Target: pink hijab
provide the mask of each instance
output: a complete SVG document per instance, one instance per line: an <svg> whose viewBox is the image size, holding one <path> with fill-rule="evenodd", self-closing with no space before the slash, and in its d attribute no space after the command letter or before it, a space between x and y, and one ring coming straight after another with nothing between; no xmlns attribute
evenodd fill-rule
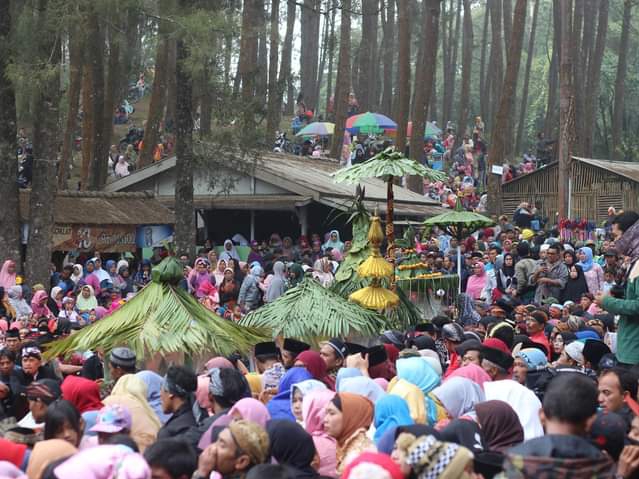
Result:
<svg viewBox="0 0 639 479"><path fill-rule="evenodd" d="M241 416L242 419L251 421L265 428L267 422L271 419L269 411L263 403L253 398L243 398L232 407L227 414L232 417Z"/></svg>
<svg viewBox="0 0 639 479"><path fill-rule="evenodd" d="M11 274L8 272L10 265L15 267L16 263L12 260L6 260L3 264L0 270L0 286L5 288L5 291L8 291L9 288L16 285L16 273Z"/></svg>
<svg viewBox="0 0 639 479"><path fill-rule="evenodd" d="M325 432L323 426L324 414L324 410L327 404L333 399L335 392L328 390L320 390L310 392L304 396L302 404L302 414L306 431L312 436L319 458L319 463L318 474L331 477L338 477L336 470L337 465L336 450L337 445L336 440Z"/></svg>
<svg viewBox="0 0 639 479"><path fill-rule="evenodd" d="M109 479L113 478L124 479L148 479L151 475L150 468L141 454L133 452L128 448L117 445L100 445L80 452L72 456L54 469L55 476L61 479L73 479L81 477L85 479Z"/></svg>
<svg viewBox="0 0 639 479"><path fill-rule="evenodd" d="M227 359L221 356L213 358L206 362L205 366L207 372L214 368L218 368L222 369L225 368L229 368L233 369L234 367L232 363Z"/></svg>
<svg viewBox="0 0 639 479"><path fill-rule="evenodd" d="M468 278L466 290L466 294L474 300L480 299L482 291L486 285L487 280L487 276L482 262L475 263L480 266L481 272L479 275L473 274Z"/></svg>
<svg viewBox="0 0 639 479"><path fill-rule="evenodd" d="M210 379L208 375L201 375L197 377L197 381L196 400L200 406L208 411L212 410L212 405L209 398L209 389Z"/></svg>
<svg viewBox="0 0 639 479"><path fill-rule="evenodd" d="M38 319L42 317L51 318L55 317L53 315L45 303L44 305L40 305L41 301L48 298L47 292L43 290L38 290L34 295L31 302L31 306L34 317Z"/></svg>
<svg viewBox="0 0 639 479"><path fill-rule="evenodd" d="M446 379L447 380L453 377L462 377L468 379L472 381L478 385L483 389L484 382L490 382L491 378L486 372L483 368L475 364L472 363L465 366L459 368L452 372Z"/></svg>

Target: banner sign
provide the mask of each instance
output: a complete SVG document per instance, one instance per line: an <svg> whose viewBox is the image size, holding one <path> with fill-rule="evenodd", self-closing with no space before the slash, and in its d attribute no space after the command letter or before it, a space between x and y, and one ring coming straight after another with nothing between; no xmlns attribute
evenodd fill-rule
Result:
<svg viewBox="0 0 639 479"><path fill-rule="evenodd" d="M71 251L88 252L97 251L107 253L132 252L136 252L136 235L135 226L110 225L102 226L62 225L55 224L53 230L53 251Z"/></svg>

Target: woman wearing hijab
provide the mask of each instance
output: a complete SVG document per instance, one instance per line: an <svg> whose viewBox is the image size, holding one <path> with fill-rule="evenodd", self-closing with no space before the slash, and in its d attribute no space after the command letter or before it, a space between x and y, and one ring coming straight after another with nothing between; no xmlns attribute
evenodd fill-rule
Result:
<svg viewBox="0 0 639 479"><path fill-rule="evenodd" d="M213 273L213 275L215 278L215 282L216 286L220 286L224 279L224 272L226 268L227 264L225 260L221 259L217 261L215 269Z"/></svg>
<svg viewBox="0 0 639 479"><path fill-rule="evenodd" d="M396 364L397 372L397 378L402 379L418 387L422 392L425 399L426 423L431 425L435 424L441 415L441 411L438 411L436 402L430 394L440 383L441 379L437 373L425 360L420 357L408 357L399 359Z"/></svg>
<svg viewBox="0 0 639 479"><path fill-rule="evenodd" d="M278 394L271 399L267 404L267 408L270 414L273 419L286 419L296 421L291 409L291 395L293 385L306 380L312 379L312 375L304 368L300 367L293 367L287 371L285 375L281 379L278 390Z"/></svg>
<svg viewBox="0 0 639 479"><path fill-rule="evenodd" d="M18 319L31 316L32 312L31 308L25 298L24 300L22 286L16 285L9 288L8 293L8 301L15 311L16 315L16 319Z"/></svg>
<svg viewBox="0 0 639 479"><path fill-rule="evenodd" d="M580 261L576 264L580 266L584 273L589 292L594 295L598 294L603 288L604 278L603 269L593 259L593 253L590 247L583 247L578 250L578 257Z"/></svg>
<svg viewBox="0 0 639 479"><path fill-rule="evenodd" d="M51 319L55 319L55 317L50 310L47 305L48 297L46 291L42 290L38 290L33 296L31 303L31 307L33 314L36 319L44 318Z"/></svg>
<svg viewBox="0 0 639 479"><path fill-rule="evenodd" d="M494 452L503 453L508 449L524 441L524 432L518 417L512 407L507 402L496 400L491 400L477 404L476 408L477 420L481 428L483 438L488 450Z"/></svg>
<svg viewBox="0 0 639 479"><path fill-rule="evenodd" d="M410 414L408 405L404 399L394 395L386 395L375 402L374 421L375 428L374 441L377 444L385 432L393 427L412 425L414 422Z"/></svg>
<svg viewBox="0 0 639 479"><path fill-rule="evenodd" d="M263 273L263 269L257 264L251 267L250 273L244 279L240 288L238 299L238 303L246 313L257 308L260 304L261 298L261 294L259 286L260 278Z"/></svg>
<svg viewBox="0 0 639 479"><path fill-rule="evenodd" d="M63 291L61 287L56 286L51 289L49 297L47 301L47 305L53 315L56 317L60 314L59 313L63 308L62 300L64 295Z"/></svg>
<svg viewBox="0 0 639 479"><path fill-rule="evenodd" d="M503 261L501 267L497 269L495 277L496 279L496 288L493 289L492 298L495 301L504 295L510 295L517 290L516 285L517 284L515 276L515 263L513 255L508 253L503 256Z"/></svg>
<svg viewBox="0 0 639 479"><path fill-rule="evenodd" d="M11 303L9 299L8 295L5 289L0 286L0 317L5 317L7 320L7 330L10 323L16 320L18 316L15 309Z"/></svg>
<svg viewBox="0 0 639 479"><path fill-rule="evenodd" d="M104 406L100 398L100 389L98 384L94 381L85 378L72 375L68 375L61 384L61 389L64 399L72 403L81 415L85 423L85 431L87 431L95 424L99 410Z"/></svg>
<svg viewBox="0 0 639 479"><path fill-rule="evenodd" d="M163 412L160 394L161 389L164 384L164 378L155 372L148 370L146 370L136 373L136 377L140 379L147 386L147 401L163 425L171 416Z"/></svg>
<svg viewBox="0 0 639 479"><path fill-rule="evenodd" d="M358 394L365 397L374 403L386 395L386 392L371 378L363 376L355 377L344 378L341 382L337 392L348 392Z"/></svg>
<svg viewBox="0 0 639 479"><path fill-rule="evenodd" d="M307 350L299 354L296 359L295 364L296 367L304 367L313 377L315 379L324 383L330 390L335 390L335 380L329 376L328 377L326 363L317 351Z"/></svg>
<svg viewBox="0 0 639 479"><path fill-rule="evenodd" d="M291 409L296 421L303 426L303 420L302 405L304 396L314 391L319 391L328 390L325 384L315 379L311 379L293 385L291 397Z"/></svg>
<svg viewBox="0 0 639 479"><path fill-rule="evenodd" d="M240 258L235 246L229 238L224 241L223 250L220 255L220 259L223 259L228 262L229 258L239 262Z"/></svg>
<svg viewBox="0 0 639 479"><path fill-rule="evenodd" d="M328 235L327 241L323 244L322 249L325 253L329 249L335 249L342 253L344 249L344 243L340 239L339 232L336 230L331 230Z"/></svg>
<svg viewBox="0 0 639 479"><path fill-rule="evenodd" d="M111 283L112 283L114 288L121 292L125 289L126 283L119 273L118 263L113 260L107 260L105 264L107 273L109 274Z"/></svg>
<svg viewBox="0 0 639 479"><path fill-rule="evenodd" d="M568 268L569 274L565 287L562 291L559 299L562 304L568 301L572 301L578 304L583 294L587 293L589 288L582 268L576 261L576 255L571 251L566 251L564 254L564 262Z"/></svg>
<svg viewBox="0 0 639 479"><path fill-rule="evenodd" d="M252 398L243 398L234 404L228 412L227 415L234 419L244 419L255 423L265 428L271 417L269 412L265 405L259 400Z"/></svg>
<svg viewBox="0 0 639 479"><path fill-rule="evenodd" d="M488 294L490 289L490 279L488 275L485 271L484 265L481 261L477 261L473 266L472 270L473 274L468 277L465 293L474 300L484 300L482 301L490 300L491 296Z"/></svg>
<svg viewBox="0 0 639 479"><path fill-rule="evenodd" d="M224 272L224 278L218 289L220 304L228 309L232 309L235 305L237 301L240 289L240 285L235 278L233 270L227 267Z"/></svg>
<svg viewBox="0 0 639 479"><path fill-rule="evenodd" d="M454 377L460 377L464 378L469 379L478 385L483 389L483 386L485 382L491 381L491 377L486 372L483 368L473 363L467 365L457 369L452 373L448 376L447 380Z"/></svg>
<svg viewBox="0 0 639 479"><path fill-rule="evenodd" d="M458 297L459 309L459 322L464 326L472 325L476 325L481 319L480 314L476 311L473 299L466 293L460 293Z"/></svg>
<svg viewBox="0 0 639 479"><path fill-rule="evenodd" d="M337 471L340 475L346 466L358 455L365 451L377 452L371 440L367 437L366 433L373 421L374 406L371 401L360 395L349 393L337 393L325 408L324 428L327 433L336 439L337 445L336 453L337 463Z"/></svg>
<svg viewBox="0 0 639 479"><path fill-rule="evenodd" d="M285 267L284 262L278 261L273 264L273 275L269 283L264 300L266 304L274 301L286 292L286 284Z"/></svg>
<svg viewBox="0 0 639 479"><path fill-rule="evenodd" d="M155 442L158 432L161 427L161 422L147 401L147 385L139 378L133 374L125 374L119 378L109 396L105 398L103 402L106 406L111 405L118 404L127 408L130 413L132 418L131 437L136 443L141 452Z"/></svg>
<svg viewBox="0 0 639 479"><path fill-rule="evenodd" d="M49 439L36 443L30 455L26 474L29 479L41 479L45 471L50 464L62 459L70 457L77 453L78 449L64 439Z"/></svg>
<svg viewBox="0 0 639 479"><path fill-rule="evenodd" d="M12 287L16 285L16 265L15 261L11 260L6 260L3 264L0 270L0 286L7 290Z"/></svg>
<svg viewBox="0 0 639 479"><path fill-rule="evenodd" d="M95 296L93 288L87 284L82 287L82 288L76 300L76 308L79 314L83 315L87 315L98 306L97 300Z"/></svg>
<svg viewBox="0 0 639 479"><path fill-rule="evenodd" d="M190 292L195 295L198 299L202 297L202 293L198 292L203 284L210 281L210 274L209 270L210 264L206 258L197 258L194 263L194 267L189 276L189 280L188 280Z"/></svg>
<svg viewBox="0 0 639 479"><path fill-rule="evenodd" d="M297 263L293 263L289 270L289 277L290 287L294 287L300 284L303 280L305 276L305 272L301 265Z"/></svg>
<svg viewBox="0 0 639 479"><path fill-rule="evenodd" d="M458 377L447 379L441 386L434 389L432 393L439 401L446 411L450 419L454 419L466 416L473 419L476 419L475 405L485 400L485 396L484 392L479 385L469 379Z"/></svg>
<svg viewBox="0 0 639 479"><path fill-rule="evenodd" d="M315 445L310 434L303 429L300 425L290 421L284 420L271 420L266 427L270 442L270 449L271 455L278 463L294 468L289 473L289 479L313 479L321 477L310 464L314 461L316 453Z"/></svg>
<svg viewBox="0 0 639 479"><path fill-rule="evenodd" d="M313 271L312 276L324 287L328 287L332 284L334 280L334 276L332 272L332 265L330 261L326 258L323 258L316 260L313 266Z"/></svg>
<svg viewBox="0 0 639 479"><path fill-rule="evenodd" d="M81 279L82 280L84 276L83 272L83 268L81 264L75 264L73 267L73 272L71 276L71 279L77 286Z"/></svg>
<svg viewBox="0 0 639 479"><path fill-rule="evenodd" d="M319 459L319 465L317 469L320 475L336 478L337 476L336 468L337 464L336 455L336 450L337 444L335 438L327 434L323 425L326 405L334 398L335 393L329 390L323 391L314 391L304 396L302 407L302 413L304 426L306 430L312 437Z"/></svg>

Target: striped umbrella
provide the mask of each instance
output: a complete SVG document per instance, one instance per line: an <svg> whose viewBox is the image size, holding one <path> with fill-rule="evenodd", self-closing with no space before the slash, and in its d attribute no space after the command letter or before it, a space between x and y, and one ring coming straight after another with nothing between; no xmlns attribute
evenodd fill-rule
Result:
<svg viewBox="0 0 639 479"><path fill-rule="evenodd" d="M353 133L365 133L369 134L376 133L381 133L385 130L398 128L396 123L385 115L377 113L366 112L366 113L355 115L347 119L346 124L346 128Z"/></svg>
<svg viewBox="0 0 639 479"><path fill-rule="evenodd" d="M309 124L298 132L295 136L328 136L334 134L334 123L326 122L314 122Z"/></svg>

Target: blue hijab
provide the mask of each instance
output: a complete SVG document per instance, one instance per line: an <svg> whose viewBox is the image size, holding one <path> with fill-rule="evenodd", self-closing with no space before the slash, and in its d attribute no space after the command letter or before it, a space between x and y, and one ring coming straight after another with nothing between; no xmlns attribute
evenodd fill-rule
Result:
<svg viewBox="0 0 639 479"><path fill-rule="evenodd" d="M313 379L310 373L303 367L293 367L287 371L285 375L281 379L278 390L278 394L271 399L266 405L272 419L286 419L296 421L291 409L291 400L292 386L306 380Z"/></svg>
<svg viewBox="0 0 639 479"><path fill-rule="evenodd" d="M375 403L374 422L376 430L374 435L374 439L376 446L384 434L390 428L396 428L397 426L412 425L414 422L410 414L407 402L401 397L389 394L381 398Z"/></svg>
<svg viewBox="0 0 639 479"><path fill-rule="evenodd" d="M343 380L349 378L357 377L361 377L363 375L359 369L350 367L343 367L338 370L336 378L335 388L336 392L340 390L340 385Z"/></svg>
<svg viewBox="0 0 639 479"><path fill-rule="evenodd" d="M377 400L386 395L386 392L372 379L368 377L360 376L358 377L352 377L343 379L337 389L337 392L347 392L357 394L368 398L371 402L376 403Z"/></svg>
<svg viewBox="0 0 639 479"><path fill-rule="evenodd" d="M163 412L160 395L160 391L164 383L164 378L153 371L145 370L136 373L137 377L147 385L147 401L158 417L163 425L171 416L171 414L166 414Z"/></svg>
<svg viewBox="0 0 639 479"><path fill-rule="evenodd" d="M425 404L428 424L435 424L437 417L437 411L435 402L427 395L440 384L441 378L433 368L421 357L399 358L396 363L397 377L415 385L423 392L425 399Z"/></svg>
<svg viewBox="0 0 639 479"><path fill-rule="evenodd" d="M588 247L583 247L578 250L578 252L584 254L586 257L585 261L580 261L577 263L582 269L584 273L592 269L594 263L592 250Z"/></svg>

